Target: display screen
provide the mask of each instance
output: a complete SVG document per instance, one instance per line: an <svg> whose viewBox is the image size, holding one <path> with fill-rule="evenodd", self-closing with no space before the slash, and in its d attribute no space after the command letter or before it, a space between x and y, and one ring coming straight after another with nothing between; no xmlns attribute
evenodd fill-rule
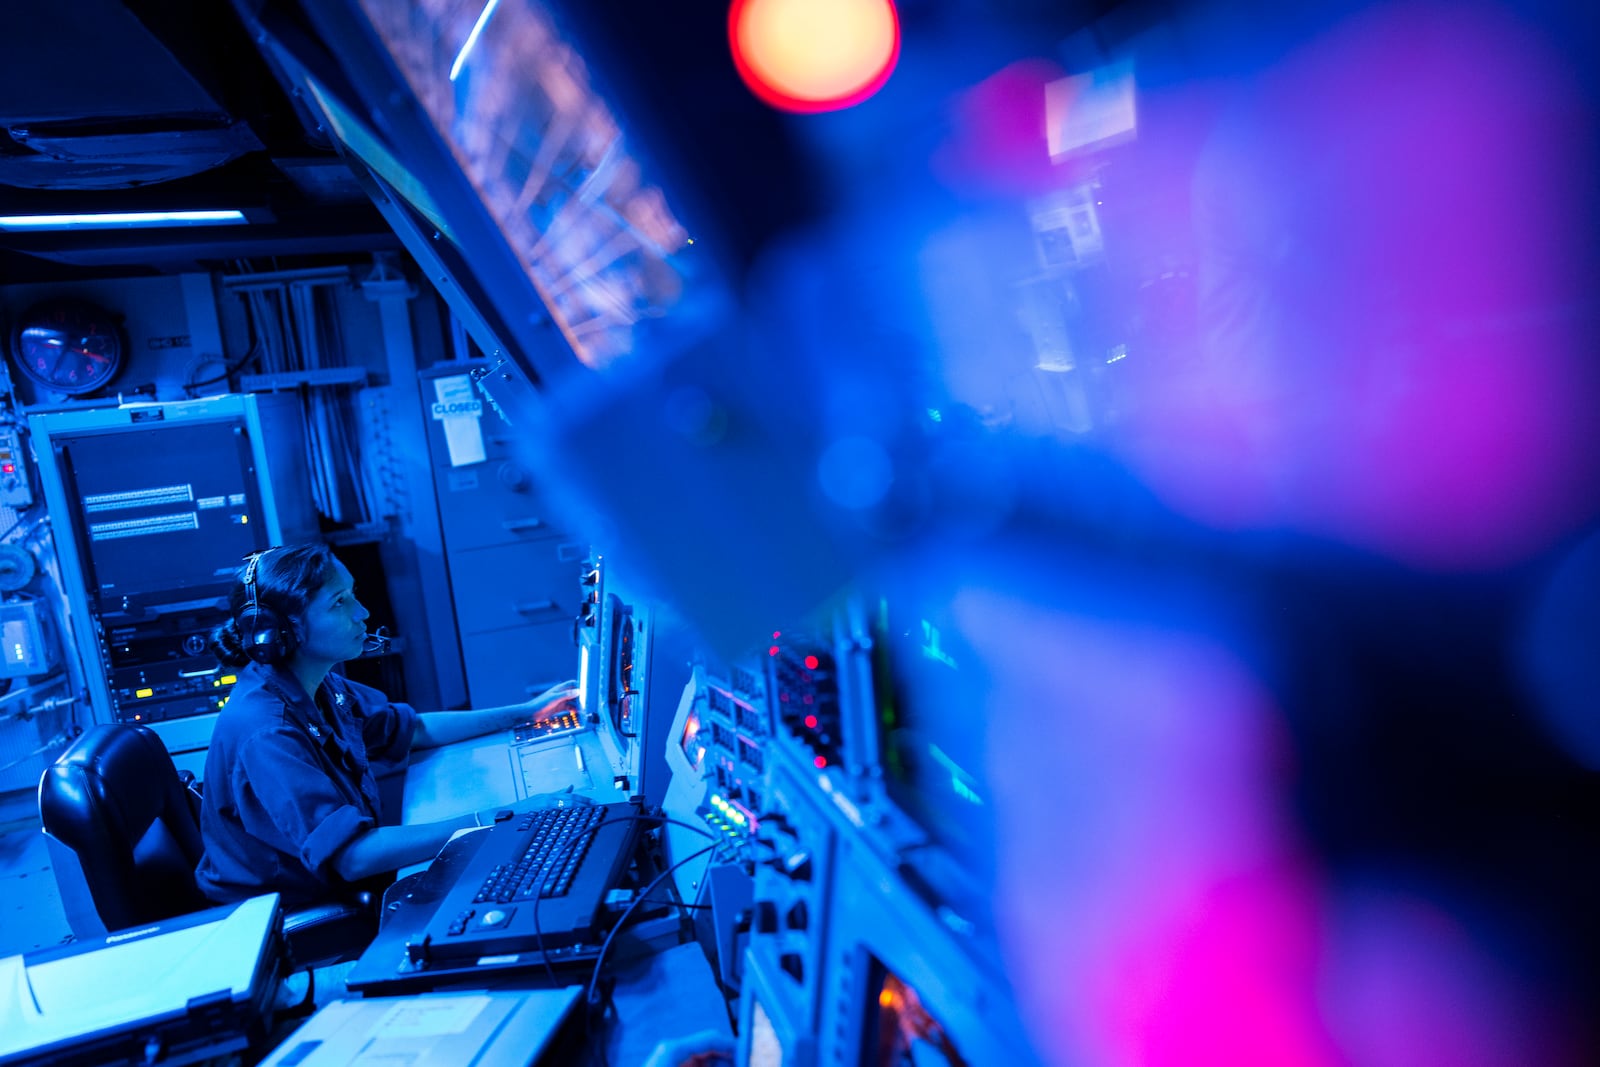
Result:
<svg viewBox="0 0 1600 1067"><path fill-rule="evenodd" d="M0 651L3 655L3 663L0 667L0 678L12 678L41 673L47 668L38 621L31 602L15 603L0 608Z"/></svg>
<svg viewBox="0 0 1600 1067"><path fill-rule="evenodd" d="M915 988L874 959L869 987L874 1000L864 1017L868 1020L863 1036L865 1047L859 1062L867 1067L964 1067L967 1063L941 1025L929 1012Z"/></svg>
<svg viewBox="0 0 1600 1067"><path fill-rule="evenodd" d="M707 746L700 736L701 726L701 718L698 711L691 709L688 713L680 742L680 746L692 769L697 772L701 769Z"/></svg>
<svg viewBox="0 0 1600 1067"><path fill-rule="evenodd" d="M456 237L442 211L422 183L358 120L330 93L314 79L307 78L307 87L327 118L334 135L445 238L456 244Z"/></svg>
<svg viewBox="0 0 1600 1067"><path fill-rule="evenodd" d="M226 595L245 555L266 546L267 536L256 495L253 462L243 421L171 424L57 438L57 448L75 496L79 537L90 579L89 588L103 614Z"/></svg>
<svg viewBox="0 0 1600 1067"><path fill-rule="evenodd" d="M880 757L889 797L967 870L983 877L992 867L990 794L983 772L984 731L982 715L974 705L981 696L974 653L962 643L937 607L880 601L874 618L874 680Z"/></svg>
<svg viewBox="0 0 1600 1067"><path fill-rule="evenodd" d="M631 738L637 736L638 700L639 693L636 687L638 625L632 608L614 594L607 594L607 614L610 620L610 638L604 648L608 674L607 699L613 723L620 736Z"/></svg>
<svg viewBox="0 0 1600 1067"><path fill-rule="evenodd" d="M694 241L625 139L616 115L593 87L585 63L542 5L526 0L448 0L413 5L364 0L359 4L430 122L517 257L527 277L581 363L600 368L635 350L649 324L680 308L695 271L690 250Z"/></svg>
<svg viewBox="0 0 1600 1067"><path fill-rule="evenodd" d="M0 647L3 647L7 664L27 664L32 660L31 645L31 636L21 621L7 619L0 627Z"/></svg>

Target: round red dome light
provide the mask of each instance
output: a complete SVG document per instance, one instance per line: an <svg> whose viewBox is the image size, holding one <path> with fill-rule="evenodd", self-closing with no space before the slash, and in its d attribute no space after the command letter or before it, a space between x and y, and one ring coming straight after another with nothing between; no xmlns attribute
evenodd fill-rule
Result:
<svg viewBox="0 0 1600 1067"><path fill-rule="evenodd" d="M728 29L733 57L741 78L758 97L774 107L791 112L818 112L848 108L863 101L879 90L893 71L900 47L898 19L892 0L734 0L729 12Z"/></svg>

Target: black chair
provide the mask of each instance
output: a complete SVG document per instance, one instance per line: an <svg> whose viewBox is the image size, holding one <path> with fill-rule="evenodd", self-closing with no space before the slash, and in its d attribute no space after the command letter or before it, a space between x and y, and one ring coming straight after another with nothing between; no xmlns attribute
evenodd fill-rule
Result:
<svg viewBox="0 0 1600 1067"><path fill-rule="evenodd" d="M44 772L39 785L39 809L70 924L78 937L96 935L158 921L212 906L199 889L194 872L203 850L197 815L197 793L191 793L160 738L146 726L105 723L89 728ZM354 958L370 943L377 930L376 907L368 902L331 903L285 913L284 930L291 960L297 968L311 968ZM93 905L92 917L79 905L84 887Z"/></svg>

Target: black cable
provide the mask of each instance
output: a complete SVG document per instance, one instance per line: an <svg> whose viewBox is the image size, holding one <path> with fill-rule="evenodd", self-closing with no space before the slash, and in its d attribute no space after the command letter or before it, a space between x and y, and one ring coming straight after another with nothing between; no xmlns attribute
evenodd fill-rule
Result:
<svg viewBox="0 0 1600 1067"><path fill-rule="evenodd" d="M532 923L543 966L553 989L560 984L548 957L548 950L544 947L538 909L544 896L543 890L549 878L545 878L536 888L532 913ZM677 825L698 833L714 842L714 848L719 839L705 828L666 816L640 812L625 816L625 820L631 823L646 822ZM553 866L558 866L565 861L579 842L579 838L569 838L563 845ZM586 841L590 835L579 835ZM698 905L682 905L686 907L701 907Z"/></svg>
<svg viewBox="0 0 1600 1067"><path fill-rule="evenodd" d="M641 814L635 817L642 820L649 820L661 823L680 826L695 832L709 840L716 841L724 840L704 827L663 815Z"/></svg>
<svg viewBox="0 0 1600 1067"><path fill-rule="evenodd" d="M548 958L548 950L543 943L543 937L539 919L539 908L544 896L543 892L547 877L535 888L535 895L532 913L532 919L536 941L540 951L541 961L552 989L560 987L558 980ZM569 839L560 859L565 859L567 851L572 848L573 842Z"/></svg>
<svg viewBox="0 0 1600 1067"><path fill-rule="evenodd" d="M675 862L659 873L636 897L624 911L603 941L586 994L585 1003L592 1010L595 1004L596 993L605 958L615 938L635 911L665 879L681 866L720 847L721 842L715 842Z"/></svg>
<svg viewBox="0 0 1600 1067"><path fill-rule="evenodd" d="M226 380L247 364L259 356L260 351L258 346L252 348L235 362L228 365L225 360L218 360L224 363L225 369L221 374L195 382L185 382L184 389L188 391Z"/></svg>
<svg viewBox="0 0 1600 1067"><path fill-rule="evenodd" d="M248 332L247 352L231 365L224 359L219 360L225 368L222 374L196 382L185 382L184 387L185 393L189 394L191 390L226 380L248 363L259 356L262 347L254 316L248 300L244 300L244 310Z"/></svg>
<svg viewBox="0 0 1600 1067"><path fill-rule="evenodd" d="M544 945L541 925L539 919L539 910L544 894L544 889L549 880L548 876L541 880L535 891L532 919L536 941L539 947L541 961L552 988L558 987L560 983L548 958L548 950ZM564 862L579 843L580 839L586 843L600 827L596 826L591 833L569 837L562 845L561 850L555 858L557 863ZM625 817L627 821L633 822L644 818L639 813Z"/></svg>
<svg viewBox="0 0 1600 1067"><path fill-rule="evenodd" d="M671 865L648 884L623 913L602 944L589 994L590 999L606 954L617 931L667 875L685 863L719 847L724 841L705 828L661 814L649 814L640 812L623 817L627 822L677 825L709 839L713 843ZM559 988L560 982L549 959L549 950L544 946L539 911L544 895L543 891L549 880L546 875L534 889L532 923L541 961L551 988ZM588 840L592 835L586 834L566 840L557 855L555 866L565 861L581 840ZM701 909L710 907L677 901L678 907Z"/></svg>

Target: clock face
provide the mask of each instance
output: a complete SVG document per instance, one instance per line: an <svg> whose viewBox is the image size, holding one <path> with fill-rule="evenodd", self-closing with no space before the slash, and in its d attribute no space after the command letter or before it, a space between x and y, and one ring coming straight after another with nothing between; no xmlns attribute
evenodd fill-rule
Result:
<svg viewBox="0 0 1600 1067"><path fill-rule="evenodd" d="M126 355L122 332L115 316L86 300L60 299L37 304L21 316L13 336L13 357L20 371L49 390L72 395L87 394L109 383L121 371Z"/></svg>

